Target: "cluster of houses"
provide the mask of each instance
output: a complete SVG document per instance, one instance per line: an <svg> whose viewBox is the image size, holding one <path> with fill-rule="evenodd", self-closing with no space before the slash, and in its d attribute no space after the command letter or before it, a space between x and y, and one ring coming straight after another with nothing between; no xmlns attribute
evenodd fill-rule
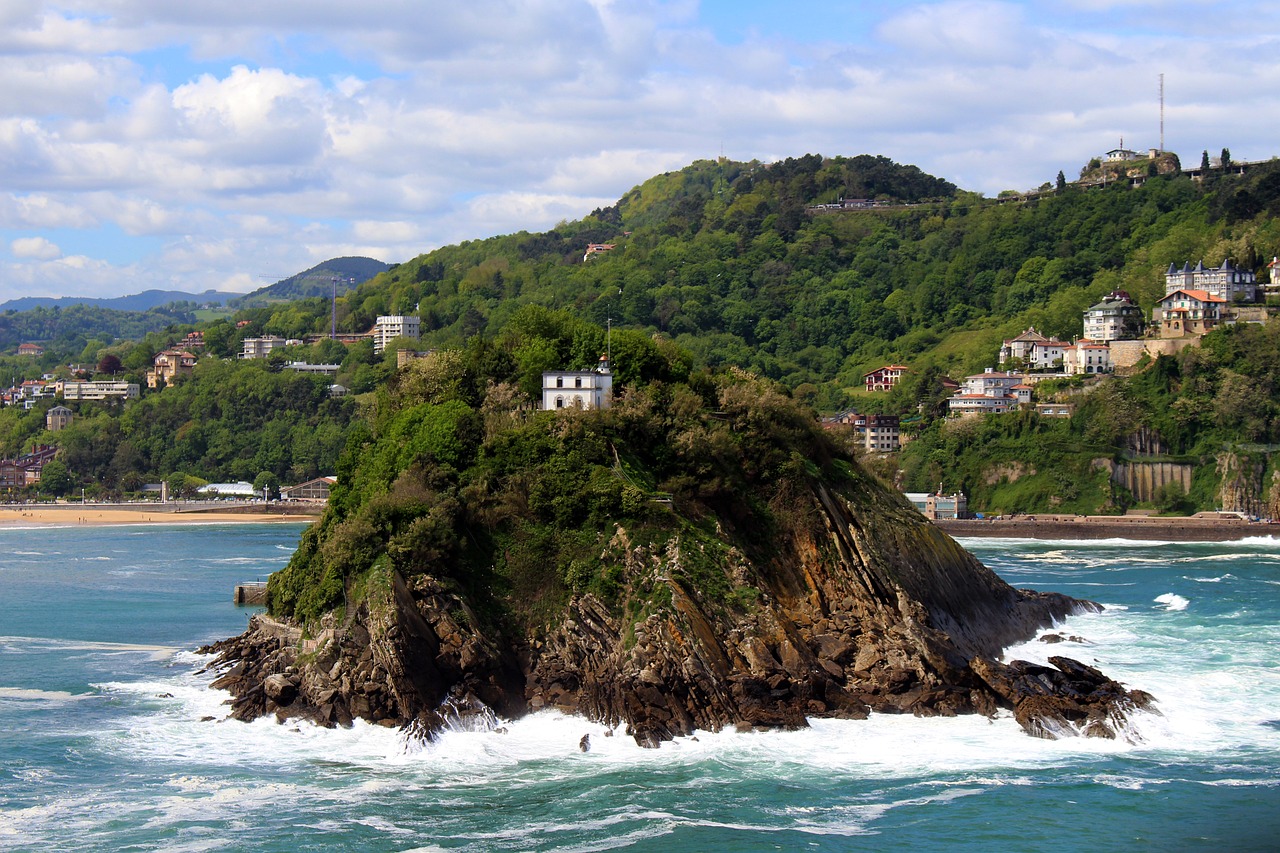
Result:
<svg viewBox="0 0 1280 853"><path fill-rule="evenodd" d="M44 464L53 459L58 448L42 444L15 459L0 459L0 489L19 489L39 482Z"/></svg>
<svg viewBox="0 0 1280 853"><path fill-rule="evenodd" d="M1124 291L1115 291L1083 312L1084 337L1068 342L1045 336L1032 327L1013 339L1003 341L999 354L999 366L965 378L947 402L950 414L959 416L1001 413L1032 406L1033 385L1043 379L1111 373L1120 363L1131 364L1145 351L1142 340L1189 342L1225 323L1265 322L1267 312L1257 304L1267 287L1259 284L1253 272L1237 268L1229 260L1216 267L1171 264L1165 274L1165 295L1156 302L1148 325L1141 310ZM892 363L863 375L867 392L887 391L896 385L911 369ZM1034 406L1043 416L1064 417L1071 415L1071 404L1039 403ZM1273 281L1280 281L1280 258L1269 264Z"/></svg>

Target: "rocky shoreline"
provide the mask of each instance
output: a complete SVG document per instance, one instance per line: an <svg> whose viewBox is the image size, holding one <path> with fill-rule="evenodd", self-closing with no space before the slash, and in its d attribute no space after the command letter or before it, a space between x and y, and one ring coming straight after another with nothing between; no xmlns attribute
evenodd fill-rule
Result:
<svg viewBox="0 0 1280 853"><path fill-rule="evenodd" d="M1280 537L1280 524L1220 518L1190 517L1185 518L1128 516L1073 516L1037 515L997 519L938 520L934 523L952 537L1027 538L1049 540L1084 540L1123 539L1147 541L1208 542L1236 541L1256 537Z"/></svg>
<svg viewBox="0 0 1280 853"><path fill-rule="evenodd" d="M759 590L759 600L743 611L729 611L675 579L686 557L680 537L659 545L639 545L620 527L601 559L620 564L629 582L668 588L670 603L633 622L589 594L573 598L557 628L536 636L518 636L484 624L468 600L429 576L408 579L393 571L378 594L306 632L290 620L256 616L246 633L201 650L216 655L214 687L232 692L232 718L306 718L322 725L349 725L356 717L430 737L445 727L552 708L618 727L646 748L700 730L804 727L810 717L861 718L874 713L944 716L1010 710L1028 733L1042 738L1069 735L1126 737L1124 720L1132 710L1152 706L1151 696L1125 687L1083 663L1058 656L1049 667L998 659L1002 649L1094 604L1058 594L1014 589L906 505L855 503L818 485L811 496L809 523L785 532L768 564L756 563L738 551L727 571L741 573Z"/></svg>

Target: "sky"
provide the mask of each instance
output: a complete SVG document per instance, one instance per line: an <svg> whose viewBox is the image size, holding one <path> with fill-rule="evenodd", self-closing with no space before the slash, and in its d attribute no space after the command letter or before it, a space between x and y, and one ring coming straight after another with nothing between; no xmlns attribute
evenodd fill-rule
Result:
<svg viewBox="0 0 1280 853"><path fill-rule="evenodd" d="M336 256L362 255L399 263L443 245L522 230L541 231L611 203L652 175L714 157L767 161L802 155L883 155L989 196L1077 175L1088 159L1120 146L1140 150L1160 146L1160 74L1164 75L1164 146L1189 166L1228 147L1235 161L1280 156L1280 3L1200 0L860 0L470 0L262 0L252 3L217 0L0 0L0 302L20 296L119 296L149 289L251 291Z"/></svg>

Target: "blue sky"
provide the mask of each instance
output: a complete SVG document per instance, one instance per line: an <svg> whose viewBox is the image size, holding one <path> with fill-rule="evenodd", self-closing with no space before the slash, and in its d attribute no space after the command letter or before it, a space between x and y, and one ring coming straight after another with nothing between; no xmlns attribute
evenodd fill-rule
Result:
<svg viewBox="0 0 1280 853"><path fill-rule="evenodd" d="M1142 149L1159 145L1158 74L1166 80L1165 147L1190 162L1228 146L1237 160L1280 155L1273 93L1280 89L1280 7L1273 3L1200 0L943 0L939 2L764 2L760 0L479 0L466 4L416 0L278 0L248 6L217 0L29 0L0 4L0 301L22 295L121 295L151 288L246 291L338 255L361 254L397 263L444 244L518 230L540 230L612 202L649 176L712 156L766 160L807 154L882 154L985 194L1035 187L1119 144Z"/></svg>

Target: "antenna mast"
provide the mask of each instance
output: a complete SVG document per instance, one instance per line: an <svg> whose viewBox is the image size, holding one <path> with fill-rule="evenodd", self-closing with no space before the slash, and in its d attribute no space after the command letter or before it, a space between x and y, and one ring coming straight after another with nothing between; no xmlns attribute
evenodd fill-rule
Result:
<svg viewBox="0 0 1280 853"><path fill-rule="evenodd" d="M1159 90L1160 112L1160 122L1159 126L1160 132L1160 150L1163 154L1164 148L1164 73L1159 73Z"/></svg>

